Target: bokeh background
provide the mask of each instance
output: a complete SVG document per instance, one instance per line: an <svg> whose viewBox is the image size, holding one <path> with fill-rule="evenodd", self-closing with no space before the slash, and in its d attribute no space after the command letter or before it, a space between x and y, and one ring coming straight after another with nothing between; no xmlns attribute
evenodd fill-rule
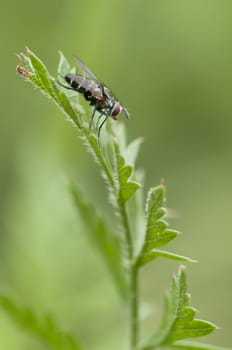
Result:
<svg viewBox="0 0 232 350"><path fill-rule="evenodd" d="M130 139L143 135L144 141L137 165L146 170L146 189L164 179L167 186L168 207L177 210L172 226L182 230L183 235L170 245L170 250L196 258L200 263L188 266L188 276L193 305L201 311L200 316L217 324L223 329L201 340L218 345L231 346L232 306L232 259L231 255L232 237L231 227L232 189L232 2L228 0L158 0L138 1L134 0L62 1L9 1L1 4L0 23L1 71L0 168L0 290L10 294L18 301L29 305L39 312L52 311L62 327L80 336L88 349L119 349L125 346L127 330L123 311L111 280L99 255L88 242L67 190L67 179L75 180L96 205L108 210L105 191L98 170L76 136L76 132L55 106L16 75L15 68L17 61L15 54L28 46L43 59L52 74L56 72L60 48L71 61L73 53L79 55L116 93L131 112L131 120L125 122ZM151 304L153 313L148 318L144 332L150 332L160 317L163 291L167 288L173 272L177 270L178 264L160 259L143 269L141 292L145 305ZM40 345L23 335L11 322L4 313L0 311L0 349L17 350L26 349L43 349Z"/></svg>

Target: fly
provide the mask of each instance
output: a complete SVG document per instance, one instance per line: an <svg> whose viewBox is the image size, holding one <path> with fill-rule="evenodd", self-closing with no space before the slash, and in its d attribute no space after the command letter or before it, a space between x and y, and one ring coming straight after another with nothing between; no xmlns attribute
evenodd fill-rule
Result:
<svg viewBox="0 0 232 350"><path fill-rule="evenodd" d="M126 118L129 119L129 114L126 108L122 106L120 102L116 99L111 90L104 85L91 71L77 56L74 56L77 65L82 71L85 75L78 74L68 73L63 77L69 86L63 85L58 80L58 84L67 89L75 91L80 92L92 107L93 105L93 110L90 121L89 128L91 130L92 125L96 112L99 112L99 121L104 115L104 118L100 125L98 129L98 140L100 137L100 133L102 127L109 117L115 120L117 120L119 114L123 112Z"/></svg>

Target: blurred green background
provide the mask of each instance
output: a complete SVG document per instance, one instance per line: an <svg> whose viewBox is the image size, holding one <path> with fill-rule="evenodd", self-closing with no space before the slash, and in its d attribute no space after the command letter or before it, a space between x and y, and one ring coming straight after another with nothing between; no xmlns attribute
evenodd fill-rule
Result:
<svg viewBox="0 0 232 350"><path fill-rule="evenodd" d="M170 250L196 258L200 263L188 266L188 276L193 305L201 311L200 317L218 324L223 329L201 340L224 346L231 345L232 310L231 306L232 284L231 232L232 182L232 2L228 0L166 0L142 1L131 0L65 1L36 1L2 2L0 17L1 74L0 177L0 281L1 291L8 293L17 300L29 305L40 312L49 310L55 314L63 328L81 336L88 349L119 349L125 346L127 330L123 312L110 278L97 252L91 247L80 224L67 189L67 179L74 179L95 203L107 211L106 196L98 170L76 136L76 132L55 106L16 75L15 68L17 61L15 54L28 46L43 59L52 74L56 72L59 48L71 61L73 52L81 57L103 81L111 87L131 113L131 120L125 122L130 139L143 135L145 140L138 161L138 166L146 169L146 189L164 179L167 186L168 207L176 209L176 218L172 225L185 233L170 246ZM151 304L153 313L149 315L143 331L146 335L159 320L163 293L178 264L160 259L143 269L141 292L146 305ZM2 311L0 317L0 350L43 349L14 327Z"/></svg>

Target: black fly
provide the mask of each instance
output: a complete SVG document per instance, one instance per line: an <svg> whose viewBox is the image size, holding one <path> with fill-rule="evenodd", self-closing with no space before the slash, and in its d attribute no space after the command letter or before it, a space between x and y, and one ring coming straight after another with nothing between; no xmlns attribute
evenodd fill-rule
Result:
<svg viewBox="0 0 232 350"><path fill-rule="evenodd" d="M108 118L110 117L117 120L119 114L123 112L126 118L129 118L129 114L126 108L121 105L119 101L115 97L111 91L111 90L106 87L91 71L78 57L74 56L78 67L80 67L84 75L68 73L64 76L65 81L70 85L66 86L58 82L62 87L81 93L88 102L94 107L93 110L89 126L90 130L96 111L99 112L99 119L104 115L104 119L100 125L98 129L98 138L99 140L101 129Z"/></svg>

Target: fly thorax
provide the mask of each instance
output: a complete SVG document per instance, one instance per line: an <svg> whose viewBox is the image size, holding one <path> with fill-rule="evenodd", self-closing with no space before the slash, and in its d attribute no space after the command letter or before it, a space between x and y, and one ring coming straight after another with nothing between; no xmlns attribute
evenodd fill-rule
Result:
<svg viewBox="0 0 232 350"><path fill-rule="evenodd" d="M92 91L93 96L97 99L100 100L102 100L103 96L102 91L102 89L98 87L95 87Z"/></svg>

